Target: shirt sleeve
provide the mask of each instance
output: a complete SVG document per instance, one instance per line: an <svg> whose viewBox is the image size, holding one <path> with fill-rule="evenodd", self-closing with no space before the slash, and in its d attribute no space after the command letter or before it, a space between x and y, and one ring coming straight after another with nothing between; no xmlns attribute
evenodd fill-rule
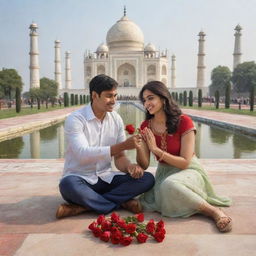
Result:
<svg viewBox="0 0 256 256"><path fill-rule="evenodd" d="M182 136L190 132L191 131L197 132L196 131L196 129L192 120L189 116L185 115L181 115L180 120L179 127L178 129L181 136Z"/></svg>
<svg viewBox="0 0 256 256"><path fill-rule="evenodd" d="M89 144L88 140L84 133L83 129L83 123L80 119L79 116L71 115L66 119L65 124L65 134L68 145L71 149L73 153L73 154L81 164L90 164L99 162L100 160L111 161L111 157L110 146L108 146L90 147Z"/></svg>
<svg viewBox="0 0 256 256"><path fill-rule="evenodd" d="M126 140L125 130L124 128L124 124L122 119L119 114L118 116L117 114L116 118L118 126L117 144L122 142Z"/></svg>

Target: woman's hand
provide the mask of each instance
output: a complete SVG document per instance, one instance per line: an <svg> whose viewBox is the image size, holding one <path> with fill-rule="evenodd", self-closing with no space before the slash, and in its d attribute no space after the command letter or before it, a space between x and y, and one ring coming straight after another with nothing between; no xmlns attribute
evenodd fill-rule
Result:
<svg viewBox="0 0 256 256"><path fill-rule="evenodd" d="M141 134L138 134L133 137L135 145L135 148L139 150L140 148L141 150L142 145L142 141L143 139Z"/></svg>
<svg viewBox="0 0 256 256"><path fill-rule="evenodd" d="M142 134L143 137L146 142L148 147L151 152L155 151L155 150L157 147L155 137L153 133L150 129L146 127L146 128L143 129Z"/></svg>

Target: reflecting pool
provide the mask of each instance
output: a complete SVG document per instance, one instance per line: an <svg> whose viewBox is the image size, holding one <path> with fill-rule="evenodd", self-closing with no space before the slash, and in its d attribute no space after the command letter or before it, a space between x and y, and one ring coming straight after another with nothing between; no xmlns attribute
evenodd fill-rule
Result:
<svg viewBox="0 0 256 256"><path fill-rule="evenodd" d="M203 158L220 158L225 159L242 158L247 159L252 158L256 158L256 138L245 136L241 134L233 133L232 131L223 129L215 126L211 126L201 123L195 122L197 130L196 139L196 146L195 150L198 157ZM37 130L31 133L13 139L0 142L0 158L16 158L23 159L34 158L49 159L62 158L64 157L65 147L64 130L63 123L59 123L59 124L45 128L41 130ZM117 109L123 119L125 124L134 124L138 128L140 124L144 119L144 114L142 111L130 104L121 104ZM132 160L135 161L135 150L126 152ZM151 162L152 166L156 165L156 161L152 157Z"/></svg>

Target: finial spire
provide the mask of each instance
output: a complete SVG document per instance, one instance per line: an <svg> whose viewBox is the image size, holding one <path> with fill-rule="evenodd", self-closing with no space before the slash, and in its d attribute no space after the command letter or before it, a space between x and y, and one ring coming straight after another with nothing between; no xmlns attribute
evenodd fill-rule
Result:
<svg viewBox="0 0 256 256"><path fill-rule="evenodd" d="M124 4L124 16L126 16L126 6Z"/></svg>

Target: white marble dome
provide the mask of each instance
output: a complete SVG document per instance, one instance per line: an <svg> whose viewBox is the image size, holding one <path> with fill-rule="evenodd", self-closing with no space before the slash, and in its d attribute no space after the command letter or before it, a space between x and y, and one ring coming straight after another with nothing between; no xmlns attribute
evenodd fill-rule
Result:
<svg viewBox="0 0 256 256"><path fill-rule="evenodd" d="M107 44L110 50L123 50L123 49L135 51L143 51L144 47L144 36L142 30L132 21L127 18L127 16L124 16L114 24L109 30L106 38Z"/></svg>
<svg viewBox="0 0 256 256"><path fill-rule="evenodd" d="M154 46L152 43L148 43L145 47L144 51L145 49L145 52L155 52L156 50L155 44Z"/></svg>
<svg viewBox="0 0 256 256"><path fill-rule="evenodd" d="M101 43L98 47L96 51L97 53L104 52L108 52L109 50L107 45L103 43Z"/></svg>

